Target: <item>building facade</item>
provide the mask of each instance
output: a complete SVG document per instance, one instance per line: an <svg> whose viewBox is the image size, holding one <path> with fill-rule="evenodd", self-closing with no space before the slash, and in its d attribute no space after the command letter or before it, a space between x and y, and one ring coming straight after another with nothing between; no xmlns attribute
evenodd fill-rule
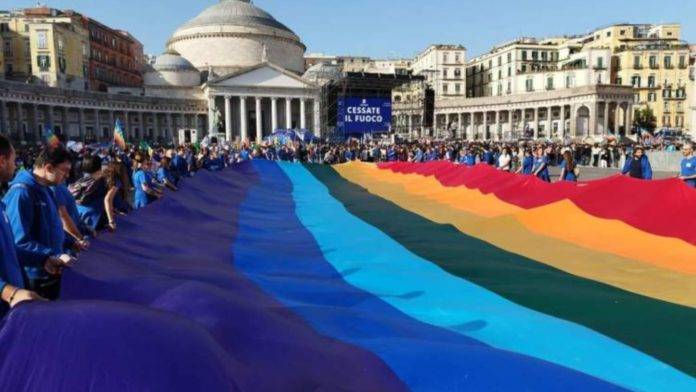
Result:
<svg viewBox="0 0 696 392"><path fill-rule="evenodd" d="M686 130L691 129L691 121L688 111L691 101L689 72L690 56L690 46L681 40L681 27L677 24L661 24L657 25L641 24L618 24L594 31L583 38L584 46L607 48L611 50L613 58L612 81L617 84L633 86L636 90L634 102L636 109L650 108L655 116L657 127L677 128Z"/></svg>
<svg viewBox="0 0 696 392"><path fill-rule="evenodd" d="M425 76L427 82L435 92L436 98L451 98L464 97L466 94L466 79L465 75L466 59L466 48L460 45L448 45L439 44L435 45L431 45L413 59L410 70L413 75Z"/></svg>
<svg viewBox="0 0 696 392"><path fill-rule="evenodd" d="M105 92L112 86L139 87L143 85L142 71L144 60L143 47L141 43L127 32L110 28L91 18L68 10L66 14L72 17L88 31L90 52L88 71L89 90Z"/></svg>
<svg viewBox="0 0 696 392"><path fill-rule="evenodd" d="M29 82L50 87L81 90L86 89L89 59L89 45L88 32L70 16L60 11L44 7L0 13L0 37L3 47L5 79L11 80Z"/></svg>

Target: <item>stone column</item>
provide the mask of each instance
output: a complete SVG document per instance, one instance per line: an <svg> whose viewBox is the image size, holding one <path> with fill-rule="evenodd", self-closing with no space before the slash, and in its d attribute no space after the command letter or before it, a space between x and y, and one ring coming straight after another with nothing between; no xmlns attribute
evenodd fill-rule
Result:
<svg viewBox="0 0 696 392"><path fill-rule="evenodd" d="M153 119L153 138L157 141L159 140L160 136L159 124L158 117L158 113L154 112L156 113L152 113Z"/></svg>
<svg viewBox="0 0 696 392"><path fill-rule="evenodd" d="M62 127L64 135L69 135L69 128L70 124L69 117L69 110L67 106L65 106L61 109L63 109L62 114Z"/></svg>
<svg viewBox="0 0 696 392"><path fill-rule="evenodd" d="M552 106L548 106L547 109L547 121L548 123L547 127L546 136L548 138L552 137L553 133L553 113Z"/></svg>
<svg viewBox="0 0 696 392"><path fill-rule="evenodd" d="M628 102L627 101L626 118L626 135L628 135L632 134L633 126L633 112L632 103Z"/></svg>
<svg viewBox="0 0 696 392"><path fill-rule="evenodd" d="M225 106L225 137L228 142L232 142L232 118L231 97L229 96L224 96Z"/></svg>
<svg viewBox="0 0 696 392"><path fill-rule="evenodd" d="M256 119L255 117L256 123L256 142L261 143L263 139L262 118L262 97L255 97L255 113Z"/></svg>
<svg viewBox="0 0 696 392"><path fill-rule="evenodd" d="M23 140L25 135L23 133L23 109L22 104L21 102L17 102L17 117L16 115L17 133L18 137Z"/></svg>
<svg viewBox="0 0 696 392"><path fill-rule="evenodd" d="M609 132L609 102L605 100L603 126L604 127L603 134L608 136Z"/></svg>
<svg viewBox="0 0 696 392"><path fill-rule="evenodd" d="M110 120L109 132L107 135L108 139L109 138L113 137L113 132L115 128L115 112L111 110L109 110L109 122Z"/></svg>
<svg viewBox="0 0 696 392"><path fill-rule="evenodd" d="M10 134L9 127L9 117L6 102L4 101L0 101L0 116L1 120L0 125L0 133L5 135L9 135Z"/></svg>
<svg viewBox="0 0 696 392"><path fill-rule="evenodd" d="M126 137L132 139L133 133L132 134L132 129L130 125L130 119L128 111L124 111L124 127L125 127L124 132L126 136Z"/></svg>
<svg viewBox="0 0 696 392"><path fill-rule="evenodd" d="M78 125L79 129L78 131L79 139L84 142L86 132L85 128L85 124L84 117L85 119L84 113L84 109L82 108L78 108Z"/></svg>
<svg viewBox="0 0 696 392"><path fill-rule="evenodd" d="M409 114L407 115L408 127L409 137L412 138L413 138L413 119L411 114Z"/></svg>
<svg viewBox="0 0 696 392"><path fill-rule="evenodd" d="M141 140L145 140L146 138L146 131L145 127L146 127L144 116L144 114L141 110L138 115L139 125L139 136L138 136Z"/></svg>
<svg viewBox="0 0 696 392"><path fill-rule="evenodd" d="M619 133L620 127L622 125L621 110L621 104L620 102L616 102L615 110L614 115L614 130L616 135L620 134Z"/></svg>
<svg viewBox="0 0 696 392"><path fill-rule="evenodd" d="M38 129L38 105L34 104L29 104L29 108L31 109L31 132L34 136L34 140L38 141L43 139L42 138L42 130Z"/></svg>
<svg viewBox="0 0 696 392"><path fill-rule="evenodd" d="M285 121L286 129L291 129L292 127L292 98L288 97L286 98L285 99L285 117L286 117Z"/></svg>
<svg viewBox="0 0 696 392"><path fill-rule="evenodd" d="M483 126L483 134L482 139L485 140L488 138L488 132L487 130L488 126L487 111L484 111L483 114L483 120L482 118Z"/></svg>
<svg viewBox="0 0 696 392"><path fill-rule="evenodd" d="M240 101L240 135L242 142L246 141L248 138L247 115L248 116L246 105L246 97L243 96L239 97Z"/></svg>
<svg viewBox="0 0 696 392"><path fill-rule="evenodd" d="M589 111L590 119L589 117L588 135L585 136L592 136L596 134L597 126L598 120L597 122L598 103L596 102L592 102L589 106Z"/></svg>
<svg viewBox="0 0 696 392"><path fill-rule="evenodd" d="M540 108L536 107L534 108L533 109L533 125L534 123L533 138L535 140L539 138L539 134L540 116Z"/></svg>
<svg viewBox="0 0 696 392"><path fill-rule="evenodd" d="M460 111L457 115L458 121L457 134L457 138L463 138L463 115Z"/></svg>
<svg viewBox="0 0 696 392"><path fill-rule="evenodd" d="M276 131L278 127L278 118L277 103L277 99L278 98L275 97L271 98L271 133Z"/></svg>
<svg viewBox="0 0 696 392"><path fill-rule="evenodd" d="M216 134L217 133L216 124L214 123L215 113L215 97L213 96L208 98L208 135L212 136ZM155 133L157 133L157 130L155 130Z"/></svg>
<svg viewBox="0 0 696 392"><path fill-rule="evenodd" d="M45 115L45 120L51 128L53 131L54 123L53 110L53 106L49 105L46 106Z"/></svg>
<svg viewBox="0 0 696 392"><path fill-rule="evenodd" d="M166 142L170 141L172 136L173 136L173 125L172 116L171 112L167 112L166 115L167 127L167 131L165 135L164 134L165 142Z"/></svg>
<svg viewBox="0 0 696 392"><path fill-rule="evenodd" d="M300 128L302 129L306 129L306 100L302 97L300 100Z"/></svg>
<svg viewBox="0 0 696 392"><path fill-rule="evenodd" d="M102 131L100 119L100 110L98 109L94 109L95 123L95 136L96 140L98 140L102 139L102 134L101 136Z"/></svg>
<svg viewBox="0 0 696 392"><path fill-rule="evenodd" d="M496 111L496 119L495 134L492 138L496 141L499 141L501 138L502 129L501 118L501 113L500 111Z"/></svg>

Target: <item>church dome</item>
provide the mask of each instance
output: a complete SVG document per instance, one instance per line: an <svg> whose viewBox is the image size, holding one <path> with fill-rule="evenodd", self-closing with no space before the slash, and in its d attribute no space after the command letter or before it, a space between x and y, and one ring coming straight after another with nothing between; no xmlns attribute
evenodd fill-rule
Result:
<svg viewBox="0 0 696 392"><path fill-rule="evenodd" d="M297 35L267 12L257 7L249 0L221 0L216 4L211 6L176 30L167 43L168 49L178 52L200 71L208 70L211 66L216 74L221 75L247 67L256 65L264 61L269 61L288 70L299 73L303 71L305 47Z"/></svg>
<svg viewBox="0 0 696 392"><path fill-rule="evenodd" d="M189 61L173 50L169 50L156 58L154 64L150 67L146 67L144 75L144 84L148 86L192 87L201 85L201 77L200 73Z"/></svg>
<svg viewBox="0 0 696 392"><path fill-rule="evenodd" d="M197 70L189 61L182 57L179 53L170 50L157 57L152 67L156 71L178 71Z"/></svg>

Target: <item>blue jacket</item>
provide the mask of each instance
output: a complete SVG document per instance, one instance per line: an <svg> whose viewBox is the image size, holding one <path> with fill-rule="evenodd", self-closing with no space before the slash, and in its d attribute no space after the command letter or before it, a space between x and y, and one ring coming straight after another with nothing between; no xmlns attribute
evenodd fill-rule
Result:
<svg viewBox="0 0 696 392"><path fill-rule="evenodd" d="M641 158L641 165L643 177L644 180L652 180L653 176L652 169L647 156L643 155ZM634 159L632 155L629 159L628 157L623 168L622 173L623 174L630 172L632 163Z"/></svg>
<svg viewBox="0 0 696 392"><path fill-rule="evenodd" d="M20 288L24 288L23 276L15 248L15 244L9 219L5 212L5 205L0 201L0 292L4 289L7 284ZM0 307L0 317L6 312L7 306L3 303Z"/></svg>
<svg viewBox="0 0 696 392"><path fill-rule="evenodd" d="M3 200L12 230L20 264L26 272L29 279L33 279L48 276L44 268L45 262L48 257L64 253L65 235L55 199L51 189L36 182L31 171L21 171L10 184L10 188Z"/></svg>

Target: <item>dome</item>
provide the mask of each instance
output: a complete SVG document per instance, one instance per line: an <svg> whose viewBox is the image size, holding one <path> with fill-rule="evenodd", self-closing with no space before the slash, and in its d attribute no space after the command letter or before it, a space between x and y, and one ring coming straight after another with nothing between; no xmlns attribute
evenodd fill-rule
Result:
<svg viewBox="0 0 696 392"><path fill-rule="evenodd" d="M248 0L221 0L220 3L210 7L194 18L179 28L178 31L199 27L228 25L233 26L257 27L262 26L282 30L294 34L291 30L264 11L256 7Z"/></svg>
<svg viewBox="0 0 696 392"><path fill-rule="evenodd" d="M147 86L159 86L186 87L199 86L201 83L201 76L199 71L190 62L174 51L170 50L157 57L153 65L145 67L144 78L144 84Z"/></svg>
<svg viewBox="0 0 696 392"><path fill-rule="evenodd" d="M184 58L178 53L174 51L168 51L163 54L157 57L152 67L156 71L198 71L188 60Z"/></svg>
<svg viewBox="0 0 696 392"><path fill-rule="evenodd" d="M179 53L200 71L205 71L212 67L216 75L223 75L268 61L290 71L300 73L304 71L304 57L305 47L296 34L265 11L257 7L249 0L221 0L216 4L211 6L176 30L167 43L167 48Z"/></svg>
<svg viewBox="0 0 696 392"><path fill-rule="evenodd" d="M339 65L333 64L323 63L319 63L312 66L304 73L303 78L311 81L316 82L321 85L325 84L331 81L337 80L342 78L343 74Z"/></svg>

